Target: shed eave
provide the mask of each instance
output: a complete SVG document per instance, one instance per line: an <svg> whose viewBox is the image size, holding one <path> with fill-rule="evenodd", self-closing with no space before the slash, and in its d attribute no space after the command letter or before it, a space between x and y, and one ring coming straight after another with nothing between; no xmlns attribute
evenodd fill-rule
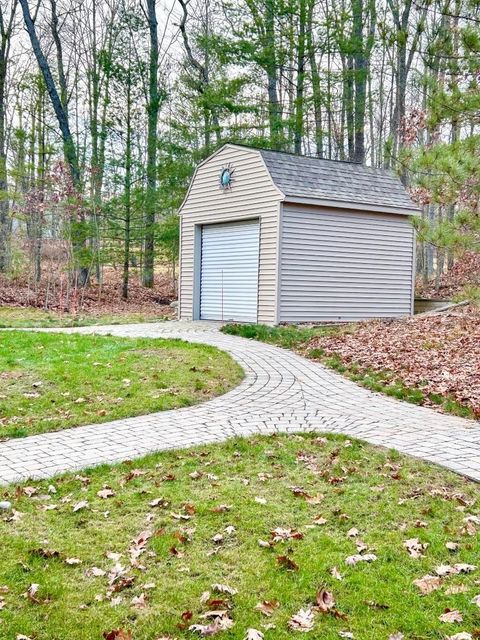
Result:
<svg viewBox="0 0 480 640"><path fill-rule="evenodd" d="M301 196L285 195L284 203L302 204L334 208L368 211L382 213L389 213L408 216L418 216L421 211L412 204L412 208L402 208L385 205L379 205L357 202L333 200L321 198L312 198Z"/></svg>

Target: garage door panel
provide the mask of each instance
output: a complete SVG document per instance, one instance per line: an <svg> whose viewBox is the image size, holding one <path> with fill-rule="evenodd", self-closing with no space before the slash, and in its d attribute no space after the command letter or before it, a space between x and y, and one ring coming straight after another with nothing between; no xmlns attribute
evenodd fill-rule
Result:
<svg viewBox="0 0 480 640"><path fill-rule="evenodd" d="M234 320L246 322L257 322L259 247L259 221L248 221L243 222L209 225L202 227L200 319L219 320Z"/></svg>

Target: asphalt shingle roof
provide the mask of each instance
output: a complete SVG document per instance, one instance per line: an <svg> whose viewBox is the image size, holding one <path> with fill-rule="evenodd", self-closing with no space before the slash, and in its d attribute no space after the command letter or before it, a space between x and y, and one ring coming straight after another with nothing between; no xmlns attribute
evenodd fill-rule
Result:
<svg viewBox="0 0 480 640"><path fill-rule="evenodd" d="M417 206L413 203L401 182L394 174L387 170L369 167L357 163L341 162L266 150L259 150L275 184L286 196L315 199L348 203L405 209L412 211L418 210Z"/></svg>

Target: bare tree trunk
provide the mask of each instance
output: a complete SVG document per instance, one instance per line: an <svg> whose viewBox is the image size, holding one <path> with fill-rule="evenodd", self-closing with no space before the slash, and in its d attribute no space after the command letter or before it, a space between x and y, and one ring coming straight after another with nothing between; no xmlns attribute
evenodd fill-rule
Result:
<svg viewBox="0 0 480 640"><path fill-rule="evenodd" d="M352 34L354 55L354 80L355 94L353 106L354 108L354 128L353 159L349 148L350 156L354 161L362 163L365 159L365 127L366 87L367 65L365 57L363 38L363 0L353 0L352 4L353 24Z"/></svg>
<svg viewBox="0 0 480 640"><path fill-rule="evenodd" d="M156 193L157 157L157 143L158 139L157 130L160 105L160 99L158 83L159 52L158 33L158 24L156 14L156 0L147 0L147 12L150 40L149 73L148 129L147 134L147 179L145 225L144 257L143 282L144 286L152 288L154 284L154 256L155 234L155 223L157 203Z"/></svg>
<svg viewBox="0 0 480 640"><path fill-rule="evenodd" d="M47 91L58 122L62 137L64 156L68 166L73 186L79 195L82 190L80 170L77 152L71 131L67 112L57 89L47 60L42 50L30 12L27 0L19 0L22 9L25 24L38 65L43 76ZM85 247L85 237L84 228L85 222L83 214L79 212L79 227L73 235L72 241L76 266L76 282L81 286L85 286L88 282L89 269L82 264L82 258Z"/></svg>
<svg viewBox="0 0 480 640"><path fill-rule="evenodd" d="M131 224L131 193L132 171L132 137L131 114L132 103L131 96L131 80L130 71L128 71L127 85L126 126L126 141L125 164L124 196L125 204L124 250L123 273L122 298L128 299L129 276L130 260Z"/></svg>
<svg viewBox="0 0 480 640"><path fill-rule="evenodd" d="M300 154L302 149L302 142L304 126L304 96L305 74L305 45L306 11L306 0L299 0L299 30L297 56L297 83L295 105L294 152Z"/></svg>
<svg viewBox="0 0 480 640"><path fill-rule="evenodd" d="M278 96L278 74L275 35L275 0L266 0L265 5L265 49L267 80L270 141L273 149L282 149L284 142L283 128L280 103Z"/></svg>
<svg viewBox="0 0 480 640"><path fill-rule="evenodd" d="M354 109L354 62L352 54L344 57L344 72L343 95L343 102L345 110L345 114L347 134L347 138L348 160L354 160L355 154L355 132Z"/></svg>
<svg viewBox="0 0 480 640"><path fill-rule="evenodd" d="M313 13L315 5L315 0L309 0L308 9L308 13L306 31L308 56L309 60L311 77L313 105L315 121L314 131L315 133L315 144L317 157L323 157L323 138L322 115L322 98L319 72L316 59L315 46L313 36Z"/></svg>
<svg viewBox="0 0 480 640"><path fill-rule="evenodd" d="M10 44L14 23L17 0L12 0L9 17L4 18L3 8L0 8L0 273L8 271L10 263L10 253L11 223L9 211L7 163L6 126L6 92L7 74L10 51Z"/></svg>

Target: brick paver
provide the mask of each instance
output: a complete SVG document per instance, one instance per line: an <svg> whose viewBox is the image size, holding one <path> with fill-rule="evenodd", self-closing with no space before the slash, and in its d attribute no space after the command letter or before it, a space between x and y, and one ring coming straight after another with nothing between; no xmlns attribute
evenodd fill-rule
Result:
<svg viewBox="0 0 480 640"><path fill-rule="evenodd" d="M277 432L313 431L343 433L437 463L480 481L480 423L439 414L429 409L408 404L368 391L317 363L311 362L293 353L270 345L222 334L214 323L165 322L156 324L122 325L61 330L68 332L95 333L129 337L177 337L216 346L230 353L244 368L246 375L242 383L229 393L197 406L48 433L0 443L0 484L23 479L45 477L102 463L110 463L141 456L149 452L190 446L197 444L218 442L235 435L267 434Z"/></svg>

